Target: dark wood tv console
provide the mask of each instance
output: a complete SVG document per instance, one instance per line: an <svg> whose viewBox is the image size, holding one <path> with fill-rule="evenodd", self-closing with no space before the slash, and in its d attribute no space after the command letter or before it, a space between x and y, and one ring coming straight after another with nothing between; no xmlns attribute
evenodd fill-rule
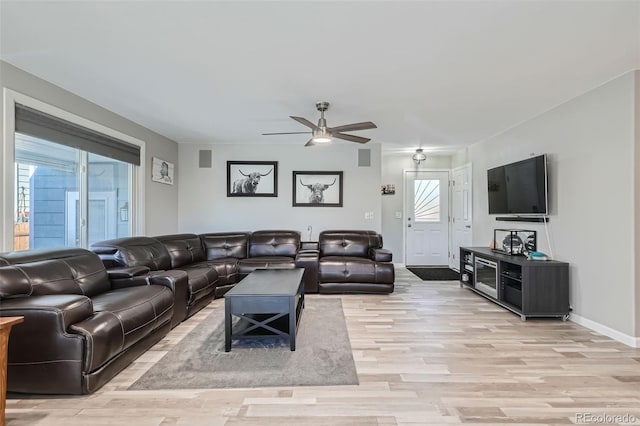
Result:
<svg viewBox="0 0 640 426"><path fill-rule="evenodd" d="M565 262L553 261L532 261L523 256L503 254L484 247L460 247L460 267L461 277L460 286L468 288L499 305L519 315L523 321L531 317L558 317L564 320L568 319L570 310L569 299L569 264ZM495 283L493 270L495 266ZM476 259L481 259L479 264ZM482 282L487 281L488 285Z"/></svg>

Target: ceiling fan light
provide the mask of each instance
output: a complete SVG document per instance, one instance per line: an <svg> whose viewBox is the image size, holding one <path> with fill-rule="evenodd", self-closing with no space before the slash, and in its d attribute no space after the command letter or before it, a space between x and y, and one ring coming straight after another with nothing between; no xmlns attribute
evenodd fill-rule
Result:
<svg viewBox="0 0 640 426"><path fill-rule="evenodd" d="M328 143L332 141L332 138L330 133L324 130L319 130L321 131L317 131L313 132L312 142L316 143Z"/></svg>
<svg viewBox="0 0 640 426"><path fill-rule="evenodd" d="M318 143L328 143L332 141L332 140L330 137L326 136L317 136L312 138L313 142Z"/></svg>
<svg viewBox="0 0 640 426"><path fill-rule="evenodd" d="M423 151L423 149L419 148L420 149L416 149L416 151L413 155L412 158L418 165L427 158Z"/></svg>

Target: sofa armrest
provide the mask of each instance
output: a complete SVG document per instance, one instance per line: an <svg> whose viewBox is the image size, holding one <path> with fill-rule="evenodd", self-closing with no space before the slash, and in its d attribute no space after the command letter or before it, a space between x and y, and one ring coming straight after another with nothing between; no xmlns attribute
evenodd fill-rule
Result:
<svg viewBox="0 0 640 426"><path fill-rule="evenodd" d="M391 262L393 257L391 251L387 249L377 248L370 250L370 255L371 259L377 262Z"/></svg>
<svg viewBox="0 0 640 426"><path fill-rule="evenodd" d="M150 268L143 266L137 266L135 267L127 267L113 268L106 271L110 280L116 279L130 279L134 277L143 276L150 272Z"/></svg>
<svg viewBox="0 0 640 426"><path fill-rule="evenodd" d="M174 309L171 326L172 328L176 326L186 318L189 298L188 276L186 272L181 270L170 270L166 271L160 271L152 272L147 275L147 281L149 285L162 285L171 289L174 294Z"/></svg>
<svg viewBox="0 0 640 426"><path fill-rule="evenodd" d="M304 283L305 293L318 293L318 270L319 254L318 250L300 250L296 256L295 261L295 266L298 268L304 268L305 272L303 277Z"/></svg>
<svg viewBox="0 0 640 426"><path fill-rule="evenodd" d="M93 305L91 299L85 296L79 295L62 294L60 295L50 295L23 297L2 300L0 304L0 316L24 316L25 320L32 324L37 323L42 323L41 327L49 329L53 328L60 332L65 332L71 325L81 321L93 315Z"/></svg>
<svg viewBox="0 0 640 426"><path fill-rule="evenodd" d="M2 300L0 304L0 316L24 316L24 322L12 328L8 348L8 365L7 390L13 392L55 394L82 394L82 364L86 338L70 332L73 325L81 322L93 315L93 306L90 299L81 295L60 294L22 297Z"/></svg>

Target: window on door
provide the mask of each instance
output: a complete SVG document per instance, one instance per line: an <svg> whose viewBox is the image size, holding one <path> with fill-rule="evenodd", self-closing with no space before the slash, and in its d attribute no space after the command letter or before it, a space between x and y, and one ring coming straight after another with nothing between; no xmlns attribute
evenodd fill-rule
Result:
<svg viewBox="0 0 640 426"><path fill-rule="evenodd" d="M16 105L15 162L15 197L14 250L62 247L88 247L96 241L132 235L129 206L133 205L132 187L135 159L116 154L109 147L101 146L101 142L114 143L106 137L84 128L80 128L68 122L62 123L51 121L49 116L27 109L26 113Z"/></svg>
<svg viewBox="0 0 640 426"><path fill-rule="evenodd" d="M414 180L414 210L415 222L440 222L440 180L426 180Z"/></svg>

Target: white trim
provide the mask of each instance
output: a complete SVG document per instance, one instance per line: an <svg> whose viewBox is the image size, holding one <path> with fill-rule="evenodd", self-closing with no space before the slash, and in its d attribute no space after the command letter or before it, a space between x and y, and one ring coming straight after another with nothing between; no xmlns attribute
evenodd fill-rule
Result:
<svg viewBox="0 0 640 426"><path fill-rule="evenodd" d="M14 174L15 144L15 104L18 103L87 128L138 146L140 150L140 166L133 168L131 190L133 204L130 208L130 223L132 223L131 235L144 235L145 229L145 179L146 142L82 117L31 97L7 88L3 88L3 137L1 150L3 160L0 160L0 175L3 179L4 184L0 186L0 203L2 207L0 214L0 230L2 230L2 237L0 241L0 251L11 251L13 247L13 214L15 210L13 188L15 178Z"/></svg>
<svg viewBox="0 0 640 426"><path fill-rule="evenodd" d="M394 263L396 262L393 263L394 267L399 268L404 268L406 267L404 263Z"/></svg>
<svg viewBox="0 0 640 426"><path fill-rule="evenodd" d="M471 237L473 234L473 166L471 162L468 162L460 166L450 169L450 181L455 183L454 177L456 171L463 170L468 167L469 173L470 193L469 208L471 219ZM451 263L451 259L454 254L460 254L453 252L454 245L453 241L454 231L453 221L449 221L449 226L449 267L459 273L459 260L452 265ZM453 217L453 193L454 187L450 184L449 191L450 217Z"/></svg>
<svg viewBox="0 0 640 426"><path fill-rule="evenodd" d="M573 313L571 313L569 319L573 322L613 339L633 348L640 348L640 337L633 337L604 325Z"/></svg>

